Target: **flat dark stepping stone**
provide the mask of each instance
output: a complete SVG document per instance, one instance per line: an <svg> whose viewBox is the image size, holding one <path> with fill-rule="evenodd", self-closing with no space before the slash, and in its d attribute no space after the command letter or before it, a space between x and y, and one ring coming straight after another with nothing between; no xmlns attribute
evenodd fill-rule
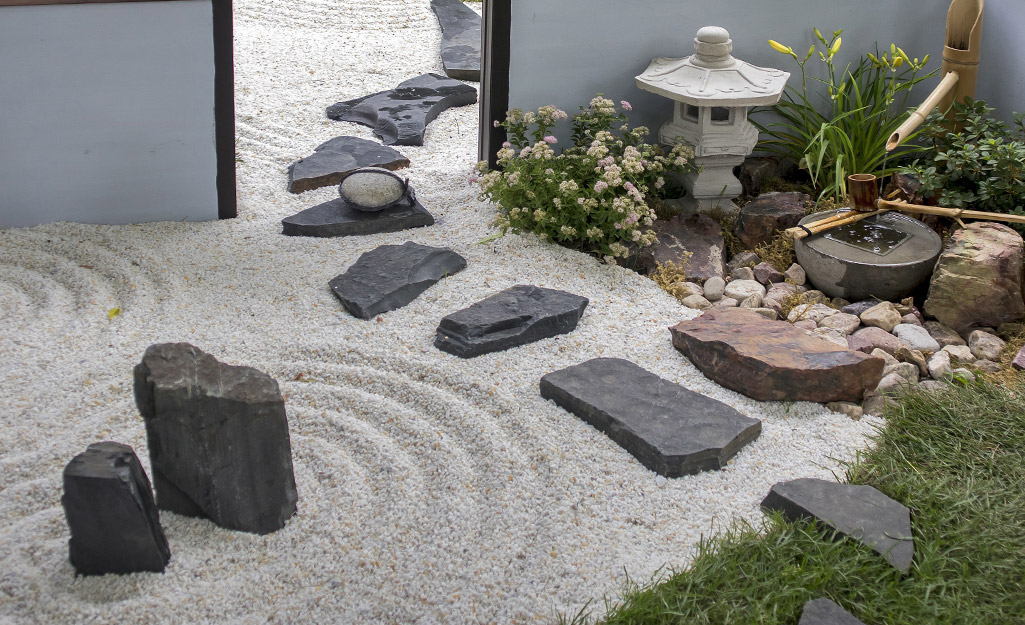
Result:
<svg viewBox="0 0 1025 625"><path fill-rule="evenodd" d="M77 573L83 575L124 574L145 571L163 572L170 558L169 546L161 526L150 483L136 455L130 446L114 442L102 442L89 445L86 451L75 456L63 471L64 492L61 501L70 530L69 558Z"/></svg>
<svg viewBox="0 0 1025 625"><path fill-rule="evenodd" d="M563 291L528 285L517 285L444 317L440 322L434 344L437 348L460 357L469 358L522 345L573 331L588 304L588 299Z"/></svg>
<svg viewBox="0 0 1025 625"><path fill-rule="evenodd" d="M460 0L432 0L431 6L439 21L442 31L441 55L446 75L456 79L480 82L481 38L481 17Z"/></svg>
<svg viewBox="0 0 1025 625"><path fill-rule="evenodd" d="M820 598L807 602L804 606L798 625L866 625L828 598Z"/></svg>
<svg viewBox="0 0 1025 625"><path fill-rule="evenodd" d="M786 322L770 320L748 309L734 308L711 311L671 328L673 345L705 375L716 383L760 401L801 400L819 402L846 401L861 402L867 390L875 389L882 376L883 361L810 335Z"/></svg>
<svg viewBox="0 0 1025 625"><path fill-rule="evenodd" d="M598 358L545 375L540 383L541 394L604 433L634 456L647 468L661 475L672 478L725 467L727 462L740 448L757 438L761 431L761 421L747 417L723 403L696 393L660 377L626 360L613 358Z"/></svg>
<svg viewBox="0 0 1025 625"><path fill-rule="evenodd" d="M466 259L448 248L438 248L407 242L401 245L383 245L361 255L347 271L331 280L329 286L348 312L357 318L370 319L376 315L403 307L444 277L458 272L466 267Z"/></svg>
<svg viewBox="0 0 1025 625"><path fill-rule="evenodd" d="M358 123L371 127L385 145L422 145L427 124L434 120L440 112L449 108L477 103L477 90L460 82L431 72L402 82L396 88L332 105L327 110L327 116L332 119Z"/></svg>
<svg viewBox="0 0 1025 625"><path fill-rule="evenodd" d="M314 153L292 164L288 171L288 191L297 194L310 190L327 186L338 185L346 174L357 169L367 167L378 167L390 170L396 170L409 166L410 161L396 150L381 145L376 142L355 137L341 136L330 140L315 148Z"/></svg>
<svg viewBox="0 0 1025 625"><path fill-rule="evenodd" d="M408 229L433 225L434 217L415 199L412 205L404 204L374 212L358 210L348 200L340 197L305 210L282 220L284 235L295 236L332 237L365 235L400 231Z"/></svg>
<svg viewBox="0 0 1025 625"><path fill-rule="evenodd" d="M905 574L910 570L914 551L909 509L871 486L842 484L814 478L803 478L775 484L761 504L764 509L780 511L787 520L814 519L870 547L882 555L893 566Z"/></svg>

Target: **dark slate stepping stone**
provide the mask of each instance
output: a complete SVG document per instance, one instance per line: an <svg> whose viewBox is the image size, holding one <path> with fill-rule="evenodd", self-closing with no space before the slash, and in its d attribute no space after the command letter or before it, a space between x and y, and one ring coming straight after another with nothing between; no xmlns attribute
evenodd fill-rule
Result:
<svg viewBox="0 0 1025 625"><path fill-rule="evenodd" d="M402 204L376 212L369 212L358 209L346 199L340 197L305 210L282 220L283 229L282 234L290 236L335 237L342 236L354 236L401 231L408 229L433 225L435 219L416 199L412 205Z"/></svg>
<svg viewBox="0 0 1025 625"><path fill-rule="evenodd" d="M361 255L347 271L331 280L328 284L349 313L361 319L369 319L379 314L403 307L444 277L458 272L466 267L466 259L448 248L438 248L407 242L401 245L383 245Z"/></svg>
<svg viewBox="0 0 1025 625"><path fill-rule="evenodd" d="M575 328L588 303L588 299L567 292L528 285L517 285L444 317L440 322L434 344L437 348L460 357L469 358L522 345L569 332Z"/></svg>
<svg viewBox="0 0 1025 625"><path fill-rule="evenodd" d="M725 467L727 462L740 448L757 438L761 431L761 421L743 415L727 405L661 378L626 360L613 358L598 358L545 375L540 382L541 394L606 434L634 456L647 468L661 475L672 478Z"/></svg>
<svg viewBox="0 0 1025 625"><path fill-rule="evenodd" d="M458 81L435 74L429 73L402 82L396 88L332 105L327 110L328 118L358 123L371 127L385 145L422 145L427 124L434 120L440 112L449 108L477 103L477 90Z"/></svg>
<svg viewBox="0 0 1025 625"><path fill-rule="evenodd" d="M77 455L66 466L63 473L64 492L61 501L70 530L69 551L70 560L79 575L124 574L144 571L163 572L170 558L169 546L161 527L149 480L132 448L114 441L90 444L85 452Z"/></svg>
<svg viewBox="0 0 1025 625"><path fill-rule="evenodd" d="M207 517L223 528L263 534L281 529L296 510L297 495L293 472L288 424L278 384L273 378L251 367L226 365L188 343L150 345L134 372L134 392L137 405L145 422L158 507L181 515Z"/></svg>
<svg viewBox="0 0 1025 625"><path fill-rule="evenodd" d="M711 311L671 328L673 345L709 378L721 385L760 401L779 400L802 400L820 402L845 401L861 402L867 390L874 389L882 378L883 360L838 346L826 340L812 336L784 321L772 321L748 309L732 308Z"/></svg>
<svg viewBox="0 0 1025 625"><path fill-rule="evenodd" d="M763 508L780 511L787 520L794 521L801 519L816 519L830 527L872 548L883 556L893 566L905 574L910 570L914 551L909 509L871 486L842 484L814 478L802 478L775 484L761 504Z"/></svg>
<svg viewBox="0 0 1025 625"><path fill-rule="evenodd" d="M330 140L315 148L314 153L292 164L288 171L288 191L296 194L322 187L338 185L343 177L350 172L365 167L378 167L390 170L396 170L409 166L410 161L397 151L374 142L356 137L342 136Z"/></svg>
<svg viewBox="0 0 1025 625"><path fill-rule="evenodd" d="M439 21L442 31L441 55L446 75L456 79L480 82L481 38L481 17L460 0L432 0L431 6Z"/></svg>
<svg viewBox="0 0 1025 625"><path fill-rule="evenodd" d="M804 606L798 625L866 625L853 616L828 598L820 598L807 602Z"/></svg>

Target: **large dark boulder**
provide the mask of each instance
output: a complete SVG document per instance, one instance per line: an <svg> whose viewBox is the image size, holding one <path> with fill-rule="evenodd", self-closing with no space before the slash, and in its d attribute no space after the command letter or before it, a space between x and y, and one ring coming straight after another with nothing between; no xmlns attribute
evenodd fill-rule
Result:
<svg viewBox="0 0 1025 625"><path fill-rule="evenodd" d="M871 486L845 484L813 478L803 478L775 484L761 504L763 508L781 512L787 520L811 519L822 523L842 534L864 544L883 556L893 566L905 574L910 570L914 550L909 509Z"/></svg>
<svg viewBox="0 0 1025 625"><path fill-rule="evenodd" d="M169 546L161 527L149 480L132 448L116 442L101 442L90 445L85 452L75 456L63 470L64 493L61 500L70 531L69 550L70 561L80 575L122 574L146 571L163 572L170 558Z"/></svg>
<svg viewBox="0 0 1025 625"><path fill-rule="evenodd" d="M449 314L441 320L434 343L437 348L463 358L469 358L522 345L569 332L575 328L588 303L586 298L562 291L527 285L517 285L484 299L462 310Z"/></svg>
<svg viewBox="0 0 1025 625"><path fill-rule="evenodd" d="M343 273L330 281L329 286L349 313L361 319L369 319L381 313L403 307L440 280L466 268L466 259L448 248L438 248L407 242L401 245L383 245L363 254Z"/></svg>
<svg viewBox="0 0 1025 625"><path fill-rule="evenodd" d="M135 399L146 426L157 504L161 509L189 516L207 517L223 528L263 534L281 529L296 510L297 495L293 472L289 433L284 403L275 379L251 367L227 365L188 343L169 343L150 346L133 372Z"/></svg>
<svg viewBox="0 0 1025 625"><path fill-rule="evenodd" d="M882 376L883 361L839 346L829 341L812 336L784 321L774 321L748 309L735 308L710 311L694 319L682 322L671 329L673 345L709 378L721 385L758 400L802 400L819 402L848 401L860 402L866 391L875 388Z"/></svg>
<svg viewBox="0 0 1025 625"><path fill-rule="evenodd" d="M743 415L727 405L665 380L626 360L610 358L598 358L545 375L540 382L541 394L606 434L634 456L647 468L666 477L678 477L703 471L723 469L730 458L761 433L761 421Z"/></svg>
<svg viewBox="0 0 1025 625"><path fill-rule="evenodd" d="M718 222L703 214L695 214L689 216L677 215L668 220L656 220L651 229L656 233L657 241L651 245L633 250L626 264L646 274L652 273L658 265L672 263L683 264L688 281L702 282L713 277L726 278L726 252L724 239Z"/></svg>
<svg viewBox="0 0 1025 625"><path fill-rule="evenodd" d="M733 234L738 238L746 249L752 249L771 240L779 232L795 226L806 214L806 203L810 200L806 194L793 192L775 192L761 195L741 208Z"/></svg>
<svg viewBox="0 0 1025 625"><path fill-rule="evenodd" d="M931 279L927 298L924 304L924 312L963 335L978 327L996 327L1002 323L1018 321L1025 317L1025 301L1023 297L1023 252L1025 248L1022 237L1007 225L983 221L970 223L951 236L940 255Z"/></svg>

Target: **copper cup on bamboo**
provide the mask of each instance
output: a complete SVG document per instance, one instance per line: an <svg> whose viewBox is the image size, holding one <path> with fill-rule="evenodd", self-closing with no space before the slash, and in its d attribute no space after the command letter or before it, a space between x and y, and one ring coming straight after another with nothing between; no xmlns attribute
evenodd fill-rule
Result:
<svg viewBox="0 0 1025 625"><path fill-rule="evenodd" d="M877 184L877 176L870 174L853 174L848 176L848 194L851 200L851 208L857 212L868 212L876 210L876 201L878 197Z"/></svg>

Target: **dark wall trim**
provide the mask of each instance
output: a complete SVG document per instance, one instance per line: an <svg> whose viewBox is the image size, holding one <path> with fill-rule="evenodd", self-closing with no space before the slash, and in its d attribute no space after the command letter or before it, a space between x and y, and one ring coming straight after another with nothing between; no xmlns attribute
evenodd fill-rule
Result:
<svg viewBox="0 0 1025 625"><path fill-rule="evenodd" d="M511 4L512 0L483 0L482 46L481 108L478 147L478 160L487 161L490 169L496 168L496 151L507 138L505 128L494 128L494 121L503 120L508 109L509 91Z"/></svg>
<svg viewBox="0 0 1025 625"><path fill-rule="evenodd" d="M215 76L214 80L215 134L217 161L217 171L216 180L218 203L218 216L222 219L237 217L235 134L233 36L232 0L212 0L213 10L213 33Z"/></svg>

